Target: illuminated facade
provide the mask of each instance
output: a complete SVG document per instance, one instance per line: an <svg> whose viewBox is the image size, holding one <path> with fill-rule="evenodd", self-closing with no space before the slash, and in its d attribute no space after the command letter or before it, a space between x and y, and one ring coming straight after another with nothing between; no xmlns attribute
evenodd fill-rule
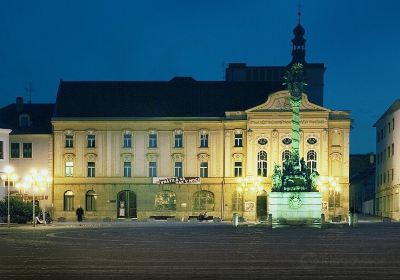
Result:
<svg viewBox="0 0 400 280"><path fill-rule="evenodd" d="M400 100L396 100L380 118L375 124L376 130L376 208L377 214L383 217L391 218L396 220L400 220L400 206L399 201L400 179L399 173L400 169L397 150L400 142L400 132L398 127L397 127L400 120Z"/></svg>
<svg viewBox="0 0 400 280"><path fill-rule="evenodd" d="M252 222L268 214L267 204L274 164L281 164L291 153L291 109L287 91L278 91L265 96L264 101L250 107L243 98L242 109L226 110L226 103L217 103L225 112L221 117L213 112L203 115L199 112L192 116L172 115L171 110L163 112L164 116L157 115L161 109L152 110L145 116L139 112L140 108L132 107L132 117L128 105L126 110L116 105L121 100L126 102L133 96L138 85L125 85L116 89L114 82L103 82L91 95L83 82L61 82L54 117L52 121L54 131L54 211L56 218L75 219L75 209L80 205L86 210L85 215L89 220L122 219L134 218L139 220L166 218L185 220L206 211L208 215L229 220L233 213L239 213ZM301 121L300 157L304 157L308 167L316 170L325 178L334 177L340 187L332 191L327 180L323 197L323 206L326 217L347 215L349 202L349 134L350 122L349 113L344 111L333 111L312 103L304 96L300 107ZM87 108L86 115L79 117L69 105L75 95L82 99L81 106ZM102 103L110 96L114 98L109 104L103 104L104 111L97 105L94 110L87 107L95 94ZM210 101L195 105L205 110L215 103ZM100 88L114 88L112 95L109 91L102 93ZM157 98L157 106L163 101ZM187 102L195 97L189 95ZM209 95L211 101L216 95ZM147 106L143 103L137 106Z"/></svg>

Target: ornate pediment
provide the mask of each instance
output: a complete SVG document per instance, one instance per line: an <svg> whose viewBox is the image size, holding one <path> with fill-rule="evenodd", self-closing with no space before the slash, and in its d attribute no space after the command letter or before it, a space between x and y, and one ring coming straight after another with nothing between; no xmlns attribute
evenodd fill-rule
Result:
<svg viewBox="0 0 400 280"><path fill-rule="evenodd" d="M183 161L184 157L184 154L180 153L173 153L172 155L171 153L171 158L172 156L173 160L178 162Z"/></svg>
<svg viewBox="0 0 400 280"><path fill-rule="evenodd" d="M246 110L247 113L252 112L259 112L282 111L291 111L292 109L290 102L289 92L285 90L286 91L280 91L269 95L267 101L260 105L250 109ZM330 110L310 102L307 95L303 94L301 103L300 107L300 111L304 110L307 111L324 111L329 112Z"/></svg>
<svg viewBox="0 0 400 280"><path fill-rule="evenodd" d="M209 154L205 153L199 153L197 156L199 161L202 162L206 162L208 161L210 157Z"/></svg>
<svg viewBox="0 0 400 280"><path fill-rule="evenodd" d="M97 154L93 153L88 153L84 156L86 157L88 161L95 161L97 158Z"/></svg>
<svg viewBox="0 0 400 280"><path fill-rule="evenodd" d="M75 158L75 154L71 153L65 153L64 156L65 160L68 161L73 161Z"/></svg>
<svg viewBox="0 0 400 280"><path fill-rule="evenodd" d="M150 161L156 161L159 156L159 154L157 153L147 153L146 156L147 160Z"/></svg>
<svg viewBox="0 0 400 280"><path fill-rule="evenodd" d="M123 161L132 161L133 159L133 154L131 153L121 153L121 157Z"/></svg>

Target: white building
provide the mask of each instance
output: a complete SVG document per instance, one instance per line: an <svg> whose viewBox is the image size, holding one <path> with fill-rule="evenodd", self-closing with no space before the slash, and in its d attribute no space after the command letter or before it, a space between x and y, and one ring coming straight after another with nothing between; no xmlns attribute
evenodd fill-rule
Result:
<svg viewBox="0 0 400 280"><path fill-rule="evenodd" d="M0 128L0 174L3 174L5 171L5 167L9 165L9 135L11 131L12 130L8 129ZM1 182L0 191L0 200L4 198L5 192L5 190L3 182Z"/></svg>
<svg viewBox="0 0 400 280"><path fill-rule="evenodd" d="M383 217L388 217L396 220L400 220L399 201L400 166L398 149L400 145L400 128L397 126L400 121L400 100L396 100L377 121L374 126L376 129L376 191L376 206L377 214Z"/></svg>

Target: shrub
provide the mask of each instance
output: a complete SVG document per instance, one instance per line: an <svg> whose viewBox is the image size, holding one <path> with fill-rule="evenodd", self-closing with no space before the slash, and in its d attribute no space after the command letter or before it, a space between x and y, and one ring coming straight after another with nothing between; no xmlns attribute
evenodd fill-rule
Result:
<svg viewBox="0 0 400 280"><path fill-rule="evenodd" d="M21 199L14 197L10 197L10 222L13 223L17 223L21 224L29 222L33 221L32 220L32 202L26 202L21 200ZM7 197L6 197L2 200L0 200L0 220L3 220L3 222L7 222ZM35 212L37 216L40 211L39 206L35 206Z"/></svg>

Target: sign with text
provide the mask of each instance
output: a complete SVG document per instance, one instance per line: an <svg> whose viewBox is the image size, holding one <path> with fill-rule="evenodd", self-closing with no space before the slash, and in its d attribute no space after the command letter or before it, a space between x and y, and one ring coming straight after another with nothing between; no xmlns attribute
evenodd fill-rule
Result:
<svg viewBox="0 0 400 280"><path fill-rule="evenodd" d="M153 177L153 184L200 184L201 182L200 177Z"/></svg>

